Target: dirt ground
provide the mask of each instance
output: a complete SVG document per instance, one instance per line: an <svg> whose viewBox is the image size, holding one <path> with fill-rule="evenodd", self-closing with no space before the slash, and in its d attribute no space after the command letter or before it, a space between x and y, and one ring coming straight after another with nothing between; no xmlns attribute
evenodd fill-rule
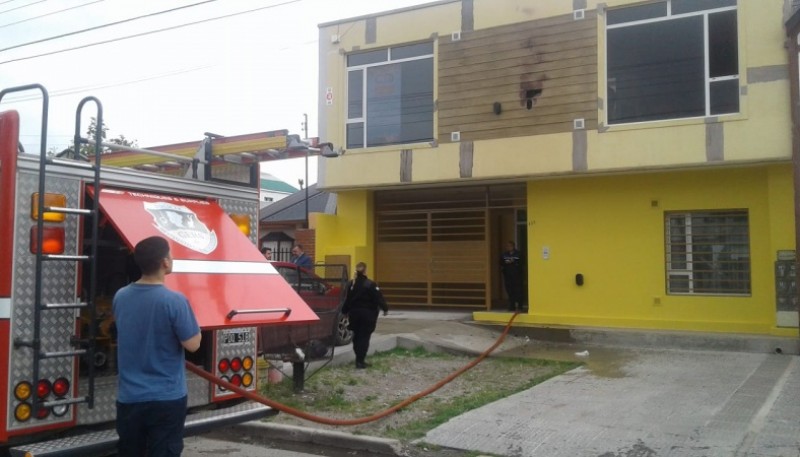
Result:
<svg viewBox="0 0 800 457"><path fill-rule="evenodd" d="M333 418L355 418L371 416L413 395L430 387L471 361L470 357L420 351L396 351L371 357L368 361L372 364L368 369L358 370L350 365L326 368L308 379L304 393L292 394L290 380L278 385L263 386L267 395L276 400L321 416ZM431 420L440 410L449 410L449 415L459 408L471 409L476 403L485 403L528 387L574 366L567 363L549 362L502 358L489 358L438 390L398 412L382 419L362 425L339 427L309 422L283 413L269 420L278 423L334 430L351 433L400 439L407 447L409 456L454 457L473 455L462 451L435 449L423 444L411 445L415 439L424 437L424 432L436 426Z"/></svg>

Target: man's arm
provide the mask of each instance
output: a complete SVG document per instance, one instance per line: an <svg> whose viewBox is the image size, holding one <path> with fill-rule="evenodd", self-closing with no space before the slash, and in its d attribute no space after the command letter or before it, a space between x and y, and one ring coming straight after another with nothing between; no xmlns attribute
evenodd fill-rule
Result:
<svg viewBox="0 0 800 457"><path fill-rule="evenodd" d="M197 334L184 341L181 341L182 346L189 352L196 352L199 348L201 343L202 337L201 331L197 333Z"/></svg>
<svg viewBox="0 0 800 457"><path fill-rule="evenodd" d="M374 299L379 308L383 311L384 316L388 314L388 305L380 289L376 283L373 283L372 288L373 286L373 291Z"/></svg>

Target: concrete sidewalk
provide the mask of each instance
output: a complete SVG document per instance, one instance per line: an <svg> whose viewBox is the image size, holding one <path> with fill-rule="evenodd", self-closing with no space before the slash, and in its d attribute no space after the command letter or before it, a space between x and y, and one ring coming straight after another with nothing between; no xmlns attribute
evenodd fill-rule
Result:
<svg viewBox="0 0 800 457"><path fill-rule="evenodd" d="M515 457L648 457L679 456L683 457L718 456L800 457L800 360L797 356L749 352L636 348L633 344L598 345L582 340L565 343L541 342L518 334L509 338L498 350L499 355L582 361L583 366L528 390L457 417L429 432L422 441L444 447ZM380 319L371 349L384 351L396 346L428 346L435 349L474 353L482 352L493 343L502 328L470 324L470 313L396 312ZM334 364L352 363L353 355L349 347L338 348ZM350 442L332 435L329 442ZM609 340L620 342L616 336Z"/></svg>

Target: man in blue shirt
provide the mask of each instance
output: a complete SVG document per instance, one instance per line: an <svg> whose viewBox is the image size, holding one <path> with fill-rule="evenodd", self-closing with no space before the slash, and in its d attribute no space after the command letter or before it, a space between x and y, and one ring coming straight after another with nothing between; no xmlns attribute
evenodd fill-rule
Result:
<svg viewBox="0 0 800 457"><path fill-rule="evenodd" d="M113 298L113 309L118 335L119 388L117 406L118 455L122 457L133 456L179 457L183 448L183 430L187 407L187 390L184 365L184 349L194 353L200 346L201 338L200 328L185 296L164 287L164 277L172 272L172 261L168 242L159 235L142 240L134 248L134 259L143 274L139 280L120 289Z"/></svg>
<svg viewBox="0 0 800 457"><path fill-rule="evenodd" d="M304 253L302 245L297 244L292 248L291 253L292 253L291 262L298 266L303 268L310 269L313 267L313 263L311 257Z"/></svg>

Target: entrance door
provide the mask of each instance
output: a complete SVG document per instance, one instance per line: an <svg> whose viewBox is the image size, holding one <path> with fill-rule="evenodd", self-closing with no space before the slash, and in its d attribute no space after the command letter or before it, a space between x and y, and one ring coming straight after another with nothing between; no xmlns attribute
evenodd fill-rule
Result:
<svg viewBox="0 0 800 457"><path fill-rule="evenodd" d="M434 189L406 191L382 192L376 193L376 272L379 277L382 291L391 305L423 307L427 306L487 309L492 297L492 275L496 267L490 248L491 244L489 217L492 205L508 204L508 200L499 198L511 194L524 197L524 185Z"/></svg>

